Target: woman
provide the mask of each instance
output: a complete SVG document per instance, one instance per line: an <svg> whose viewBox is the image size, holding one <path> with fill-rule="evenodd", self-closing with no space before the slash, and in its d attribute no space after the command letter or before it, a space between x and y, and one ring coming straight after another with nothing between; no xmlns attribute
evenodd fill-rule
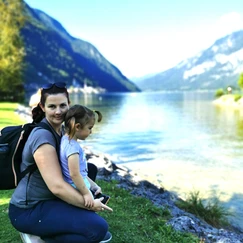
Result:
<svg viewBox="0 0 243 243"><path fill-rule="evenodd" d="M106 221L96 213L103 210L113 211L108 206L101 203L101 199L95 199L93 207L88 210L84 205L84 200L81 194L70 185L63 180L62 174L57 152L59 148L57 144L56 139L51 132L41 127L38 127L33 129L25 145L22 156L23 162L21 165L21 171L35 162L39 169L26 176L20 181L11 198L9 209L9 216L12 224L18 231L33 235L38 235L46 242L83 242L87 243L92 242L108 242L111 238ZM62 128L62 124L65 115L69 107L70 102L68 93L64 83L55 83L46 85L42 89L40 103L32 112L33 120L37 123L41 121L49 125L60 139L63 133Z"/></svg>

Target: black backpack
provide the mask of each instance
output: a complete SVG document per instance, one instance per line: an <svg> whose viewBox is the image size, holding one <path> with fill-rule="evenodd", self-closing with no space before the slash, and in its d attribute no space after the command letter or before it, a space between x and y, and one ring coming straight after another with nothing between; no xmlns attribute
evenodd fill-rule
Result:
<svg viewBox="0 0 243 243"><path fill-rule="evenodd" d="M0 133L0 190L7 190L15 188L19 182L26 174L34 172L37 168L36 164L31 165L21 172L20 169L20 165L22 161L22 152L25 144L33 128L37 127L41 127L50 131L55 136L57 148L59 148L60 144L60 140L51 128L45 123L42 122L37 124L31 123L27 123L23 125L13 126L8 126L2 129Z"/></svg>

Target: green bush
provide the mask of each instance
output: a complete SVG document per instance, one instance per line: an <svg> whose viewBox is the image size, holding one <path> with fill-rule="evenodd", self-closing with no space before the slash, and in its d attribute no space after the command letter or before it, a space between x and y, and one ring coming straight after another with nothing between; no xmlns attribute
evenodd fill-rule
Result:
<svg viewBox="0 0 243 243"><path fill-rule="evenodd" d="M222 89L218 89L217 91L216 89L215 97L219 98L220 97L225 94L224 90Z"/></svg>
<svg viewBox="0 0 243 243"><path fill-rule="evenodd" d="M237 102L241 97L241 95L239 94L235 94L234 97L234 101Z"/></svg>

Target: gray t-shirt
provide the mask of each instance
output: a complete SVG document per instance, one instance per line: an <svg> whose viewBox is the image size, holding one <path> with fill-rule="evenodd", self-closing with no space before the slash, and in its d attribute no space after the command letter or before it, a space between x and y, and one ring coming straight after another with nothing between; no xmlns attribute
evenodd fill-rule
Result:
<svg viewBox="0 0 243 243"><path fill-rule="evenodd" d="M20 181L12 196L10 203L18 207L23 208L28 208L32 207L40 201L45 200L49 200L55 198L55 197L48 188L45 183L38 169L36 169L29 178L29 183L28 180L28 174ZM34 128L29 136L24 148L22 155L21 172L28 166L36 162L35 161L33 155L40 146L44 144L49 144L56 148L56 142L55 138L51 132L45 129L40 127ZM44 118L43 122L48 123ZM53 161L47 161L50 163Z"/></svg>

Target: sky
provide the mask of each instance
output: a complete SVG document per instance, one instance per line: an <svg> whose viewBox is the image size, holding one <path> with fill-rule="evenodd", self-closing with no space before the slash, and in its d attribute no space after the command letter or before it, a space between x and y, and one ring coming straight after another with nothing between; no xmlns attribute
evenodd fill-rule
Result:
<svg viewBox="0 0 243 243"><path fill-rule="evenodd" d="M173 67L182 61L197 54L203 50L209 48L218 39L238 30L243 29L243 5L242 0L130 0L24 0L31 7L41 10L61 23L70 35L88 42L95 46L102 55L110 62L114 65L128 78L137 78L161 72Z"/></svg>

